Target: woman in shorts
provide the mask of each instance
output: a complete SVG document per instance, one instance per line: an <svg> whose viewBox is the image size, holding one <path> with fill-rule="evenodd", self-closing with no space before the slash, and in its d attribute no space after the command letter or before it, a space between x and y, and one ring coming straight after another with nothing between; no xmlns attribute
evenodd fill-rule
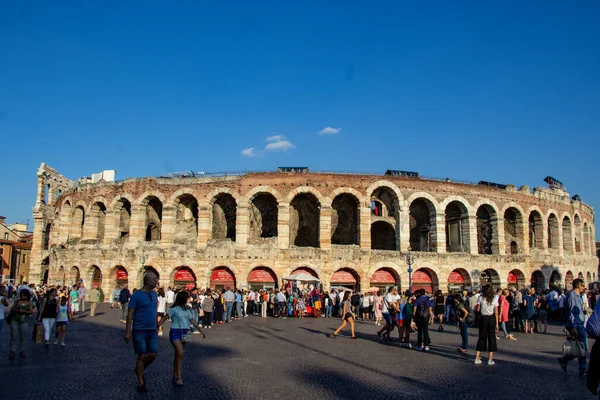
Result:
<svg viewBox="0 0 600 400"><path fill-rule="evenodd" d="M186 306L189 296L187 291L180 291L177 295L173 304L166 314L160 320L157 325L160 328L167 319L167 314L172 322L169 334L169 339L175 351L173 369L173 375L172 382L177 386L183 386L182 375L182 365L184 354L184 348L186 343L191 341L191 336L188 335L190 324L197 328L204 338L205 336L197 322L193 319L192 312Z"/></svg>
<svg viewBox="0 0 600 400"><path fill-rule="evenodd" d="M435 298L435 302L434 313L435 317L438 321L438 332L443 331L443 322L445 310L444 302L445 304L445 299L441 290L438 290Z"/></svg>
<svg viewBox="0 0 600 400"><path fill-rule="evenodd" d="M65 346L65 340L68 323L70 314L69 311L69 305L66 297L61 297L60 302L57 308L56 324L56 328L54 344L58 344L59 337L61 337L61 346Z"/></svg>
<svg viewBox="0 0 600 400"><path fill-rule="evenodd" d="M342 323L338 329L332 334L327 334L327 337L335 338L342 329L346 327L347 322L350 323L351 331L351 338L356 340L354 325L354 316L351 311L352 307L350 301L350 296L351 292L347 290L344 294L342 305L343 309L342 316L343 314L343 319Z"/></svg>

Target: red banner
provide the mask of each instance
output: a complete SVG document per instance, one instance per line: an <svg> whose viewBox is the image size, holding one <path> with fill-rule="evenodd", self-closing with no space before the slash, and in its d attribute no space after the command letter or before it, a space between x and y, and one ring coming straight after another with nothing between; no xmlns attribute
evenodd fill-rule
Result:
<svg viewBox="0 0 600 400"><path fill-rule="evenodd" d="M306 273L316 278L318 278L318 275L312 269L303 267L301 267L296 269L289 275L292 275L298 273Z"/></svg>
<svg viewBox="0 0 600 400"><path fill-rule="evenodd" d="M271 270L267 268L256 268L250 272L250 274L248 278L248 282L265 283L269 283L276 282L275 274Z"/></svg>
<svg viewBox="0 0 600 400"><path fill-rule="evenodd" d="M452 271L449 276L448 279L448 283L453 284L464 284L464 277L457 271Z"/></svg>
<svg viewBox="0 0 600 400"><path fill-rule="evenodd" d="M432 279L428 272L422 270L418 270L413 273L412 277L412 281L414 282L423 283L432 283Z"/></svg>
<svg viewBox="0 0 600 400"><path fill-rule="evenodd" d="M513 272L509 272L508 277L508 283L511 284L516 284L517 282L517 276Z"/></svg>
<svg viewBox="0 0 600 400"><path fill-rule="evenodd" d="M392 284L396 283L396 281L393 275L388 271L384 269L381 269L376 271L373 275L371 279L371 283L379 283Z"/></svg>
<svg viewBox="0 0 600 400"><path fill-rule="evenodd" d="M117 270L116 279L117 280L128 280L128 273L124 268L120 268Z"/></svg>
<svg viewBox="0 0 600 400"><path fill-rule="evenodd" d="M190 269L186 268L179 268L181 269L177 270L174 276L174 281L193 282L197 281L193 273Z"/></svg>
<svg viewBox="0 0 600 400"><path fill-rule="evenodd" d="M331 279L331 283L356 283L356 279L353 274L347 271L341 270L340 271L336 271L333 275Z"/></svg>
<svg viewBox="0 0 600 400"><path fill-rule="evenodd" d="M234 282L234 278L230 272L224 269L218 269L214 271L213 272L211 276L211 282Z"/></svg>

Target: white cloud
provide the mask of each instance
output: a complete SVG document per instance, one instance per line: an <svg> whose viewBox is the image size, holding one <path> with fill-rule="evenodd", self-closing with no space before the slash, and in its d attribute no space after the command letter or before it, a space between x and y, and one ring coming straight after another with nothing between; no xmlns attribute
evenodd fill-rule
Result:
<svg viewBox="0 0 600 400"><path fill-rule="evenodd" d="M246 157L254 157L258 155L258 154L255 149L256 148L250 147L252 148L246 148L241 151L241 154Z"/></svg>
<svg viewBox="0 0 600 400"><path fill-rule="evenodd" d="M325 128L319 132L319 135L335 135L341 132L342 129L340 128L327 127Z"/></svg>
<svg viewBox="0 0 600 400"><path fill-rule="evenodd" d="M285 136L281 135L275 135L273 136L267 137L266 140L268 142L276 142L281 141L286 139Z"/></svg>
<svg viewBox="0 0 600 400"><path fill-rule="evenodd" d="M273 141L268 144L267 145L264 150L267 151L287 151L287 150L295 148L296 147L292 143L287 140L279 140L277 141Z"/></svg>

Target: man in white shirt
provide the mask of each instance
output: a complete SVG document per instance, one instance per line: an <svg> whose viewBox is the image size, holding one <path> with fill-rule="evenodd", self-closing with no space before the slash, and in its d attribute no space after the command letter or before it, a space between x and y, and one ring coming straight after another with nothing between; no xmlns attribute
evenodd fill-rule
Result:
<svg viewBox="0 0 600 400"><path fill-rule="evenodd" d="M171 287L169 287L167 292L165 293L166 297L166 309L169 310L174 302L175 294Z"/></svg>
<svg viewBox="0 0 600 400"><path fill-rule="evenodd" d="M87 295L87 290L85 287L83 282L82 282L79 287L78 293L79 298L80 310L83 313L85 310L85 303Z"/></svg>
<svg viewBox="0 0 600 400"><path fill-rule="evenodd" d="M246 315L253 314L255 314L254 311L255 292L251 289L248 293L247 298L247 302Z"/></svg>
<svg viewBox="0 0 600 400"><path fill-rule="evenodd" d="M278 312L277 314L278 318L286 319L286 298L285 294L281 291L277 290L276 295L276 304Z"/></svg>

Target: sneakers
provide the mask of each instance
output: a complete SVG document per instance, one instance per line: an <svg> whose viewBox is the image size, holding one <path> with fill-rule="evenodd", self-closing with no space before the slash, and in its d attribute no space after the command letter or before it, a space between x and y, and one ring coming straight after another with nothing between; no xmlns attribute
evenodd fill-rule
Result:
<svg viewBox="0 0 600 400"><path fill-rule="evenodd" d="M425 346L424 350L427 351L431 350L430 349L429 346Z"/></svg>
<svg viewBox="0 0 600 400"><path fill-rule="evenodd" d="M490 359L487 364L490 365L495 365L495 362L494 361Z"/></svg>
<svg viewBox="0 0 600 400"><path fill-rule="evenodd" d="M481 364L482 364L482 363L481 359L475 359L474 364L478 365Z"/></svg>
<svg viewBox="0 0 600 400"><path fill-rule="evenodd" d="M567 362L561 357L562 358L558 358L557 360L561 368L566 375L567 371Z"/></svg>
<svg viewBox="0 0 600 400"><path fill-rule="evenodd" d="M65 342L61 342L61 346L66 346Z"/></svg>
<svg viewBox="0 0 600 400"><path fill-rule="evenodd" d="M158 331L158 336L163 336L163 332L161 330L159 333Z"/></svg>
<svg viewBox="0 0 600 400"><path fill-rule="evenodd" d="M25 351L21 351L19 355L20 358L26 358L26 354Z"/></svg>
<svg viewBox="0 0 600 400"><path fill-rule="evenodd" d="M58 339L55 339L54 341L54 345L57 345L58 343Z"/></svg>

